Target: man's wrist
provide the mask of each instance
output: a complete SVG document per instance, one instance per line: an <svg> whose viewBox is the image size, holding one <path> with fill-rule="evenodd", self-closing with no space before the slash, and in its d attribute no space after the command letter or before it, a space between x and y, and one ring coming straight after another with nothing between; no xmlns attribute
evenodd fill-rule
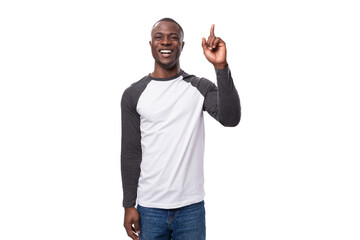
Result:
<svg viewBox="0 0 360 240"><path fill-rule="evenodd" d="M217 69L223 69L227 67L228 67L228 63L226 62L218 64L213 64L214 68Z"/></svg>
<svg viewBox="0 0 360 240"><path fill-rule="evenodd" d="M130 206L128 207L124 207L125 211L127 209L131 209L135 208L136 210L136 207L134 206Z"/></svg>

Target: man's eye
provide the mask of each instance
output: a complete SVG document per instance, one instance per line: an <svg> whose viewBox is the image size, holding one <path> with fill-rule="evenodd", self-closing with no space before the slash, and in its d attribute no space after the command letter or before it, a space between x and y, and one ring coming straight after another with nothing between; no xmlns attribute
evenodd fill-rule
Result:
<svg viewBox="0 0 360 240"><path fill-rule="evenodd" d="M163 37L159 36L155 36L154 39L161 39Z"/></svg>

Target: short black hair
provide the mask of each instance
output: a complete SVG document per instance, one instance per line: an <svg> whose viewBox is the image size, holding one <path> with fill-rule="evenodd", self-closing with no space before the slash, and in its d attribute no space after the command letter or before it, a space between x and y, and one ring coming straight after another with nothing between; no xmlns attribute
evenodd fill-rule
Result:
<svg viewBox="0 0 360 240"><path fill-rule="evenodd" d="M169 18L163 18L159 20L153 25L153 29L154 28L156 24L162 21L171 22L175 23L180 29L183 35L184 35L184 32L182 28L179 23L174 20L175 19Z"/></svg>

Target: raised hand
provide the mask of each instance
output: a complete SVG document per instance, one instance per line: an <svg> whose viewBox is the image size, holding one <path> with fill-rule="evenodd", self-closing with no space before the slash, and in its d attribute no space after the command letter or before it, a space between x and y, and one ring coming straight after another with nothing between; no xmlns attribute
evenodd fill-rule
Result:
<svg viewBox="0 0 360 240"><path fill-rule="evenodd" d="M225 68L228 64L227 65L226 54L226 45L224 41L220 38L215 36L214 31L215 24L214 26L214 23L211 27L210 32L210 36L209 36L207 41L203 36L202 41L202 45L205 57L206 57L208 61L212 63L216 69L220 69Z"/></svg>

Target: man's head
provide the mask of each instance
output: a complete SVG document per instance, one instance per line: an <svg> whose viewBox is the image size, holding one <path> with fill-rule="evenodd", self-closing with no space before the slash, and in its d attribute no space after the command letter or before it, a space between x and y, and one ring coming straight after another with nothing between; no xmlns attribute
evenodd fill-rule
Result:
<svg viewBox="0 0 360 240"><path fill-rule="evenodd" d="M170 18L163 18L159 20L153 25L153 28L160 22L162 21L175 23L179 28L182 34L184 35L184 32L180 24L175 21L174 19Z"/></svg>
<svg viewBox="0 0 360 240"><path fill-rule="evenodd" d="M179 58L184 45L183 39L184 35L183 30L179 24L174 20L170 18L163 18L156 22L153 27L151 33L151 39L150 44L153 56L156 64L163 68L170 69L176 66L179 62Z"/></svg>

